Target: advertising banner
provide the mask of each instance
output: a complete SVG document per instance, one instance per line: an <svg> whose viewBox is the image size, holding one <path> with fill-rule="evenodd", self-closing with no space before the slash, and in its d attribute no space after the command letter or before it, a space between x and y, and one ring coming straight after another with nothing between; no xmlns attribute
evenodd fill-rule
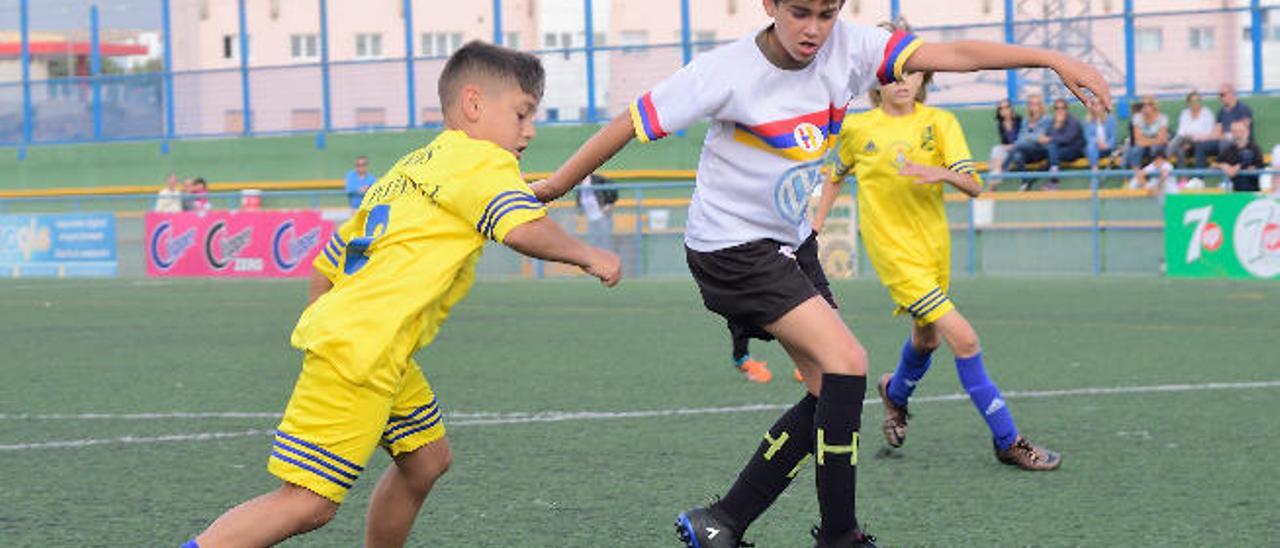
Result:
<svg viewBox="0 0 1280 548"><path fill-rule="evenodd" d="M1170 277L1204 278L1217 277L1263 279L1280 279L1280 199L1257 194L1237 194L1213 195L1181 194L1168 196L1165 207L1167 272Z"/></svg>
<svg viewBox="0 0 1280 548"><path fill-rule="evenodd" d="M83 276L113 277L117 275L116 230L114 215L109 213L93 214L56 214L0 215L0 276L15 277L60 277Z"/></svg>
<svg viewBox="0 0 1280 548"><path fill-rule="evenodd" d="M306 277L311 271L311 262L331 236L334 229L333 223L324 219L319 211L208 211L210 212L147 213L145 220L146 270L151 277Z"/></svg>

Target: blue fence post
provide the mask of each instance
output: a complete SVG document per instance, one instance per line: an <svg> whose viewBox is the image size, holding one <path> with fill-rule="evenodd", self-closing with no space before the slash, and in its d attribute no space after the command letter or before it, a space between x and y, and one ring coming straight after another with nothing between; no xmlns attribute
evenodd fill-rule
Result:
<svg viewBox="0 0 1280 548"><path fill-rule="evenodd" d="M320 29L319 43L320 53L320 63L322 94L322 107L323 129L321 136L332 131L332 120L329 45L329 36L327 10L327 0L318 0L319 7ZM318 137L318 145L323 143L323 137Z"/></svg>
<svg viewBox="0 0 1280 548"><path fill-rule="evenodd" d="M249 135L252 131L251 99L250 88L250 78L248 65L249 53L249 40L247 32L247 21L245 0L238 0L238 17L240 66L242 85L242 95L243 123L242 134Z"/></svg>
<svg viewBox="0 0 1280 548"><path fill-rule="evenodd" d="M636 188L635 204L635 234L636 264L639 265L636 276L642 276L647 275L648 270L647 265L647 255L645 247L645 238L643 226L643 204L644 196L642 188Z"/></svg>
<svg viewBox="0 0 1280 548"><path fill-rule="evenodd" d="M502 0L493 0L493 43L497 45L504 45L502 11Z"/></svg>
<svg viewBox="0 0 1280 548"><path fill-rule="evenodd" d="M161 10L163 33L163 61L164 65L163 84L163 91L165 106L165 139L174 139L175 131L175 119L173 67L172 50L172 31L170 7L171 0L162 0ZM168 148L167 141L162 144L162 150L167 153Z"/></svg>
<svg viewBox="0 0 1280 548"><path fill-rule="evenodd" d="M1124 24L1125 70L1125 97L1121 104L1117 114L1121 118L1129 118L1131 105L1137 96L1136 85L1136 56L1135 33L1134 0L1124 0L1123 10Z"/></svg>
<svg viewBox="0 0 1280 548"><path fill-rule="evenodd" d="M682 58L682 66L688 64L692 58L690 0L681 0L681 36Z"/></svg>
<svg viewBox="0 0 1280 548"><path fill-rule="evenodd" d="M34 114L32 106L30 65L31 59L30 53L29 20L29 0L20 0L20 57L22 80L23 121L23 145L31 145L33 138ZM19 148L19 160L25 156L25 148Z"/></svg>
<svg viewBox="0 0 1280 548"><path fill-rule="evenodd" d="M91 87L91 101L93 132L94 140L102 140L103 120L102 97L100 79L102 72L100 45L99 7L95 4L90 7L90 68L89 75Z"/></svg>
<svg viewBox="0 0 1280 548"><path fill-rule="evenodd" d="M596 90L595 73L594 50L595 46L594 37L594 25L593 0L584 0L585 46L587 91L587 111L586 122L593 123L597 120L596 111Z"/></svg>
<svg viewBox="0 0 1280 548"><path fill-rule="evenodd" d="M890 17L891 21L897 21L901 15L901 9L900 0L890 0Z"/></svg>
<svg viewBox="0 0 1280 548"><path fill-rule="evenodd" d="M1253 69L1252 91L1255 95L1263 92L1264 86L1263 44L1264 36L1264 13L1260 4L1260 0L1250 0L1251 18L1252 71Z"/></svg>
<svg viewBox="0 0 1280 548"><path fill-rule="evenodd" d="M1014 26L1016 11L1014 0L1005 0L1004 5L1004 39L1007 44L1015 44L1017 40ZM1018 97L1018 73L1016 69L1010 69L1006 71L1006 90L1007 98L1013 105Z"/></svg>
<svg viewBox="0 0 1280 548"><path fill-rule="evenodd" d="M1101 236L1102 238L1100 191L1099 192L1100 183L1097 171L1091 171L1090 178L1090 182L1092 217L1092 272L1095 277L1100 276L1102 267Z"/></svg>
<svg viewBox="0 0 1280 548"><path fill-rule="evenodd" d="M408 127L413 128L417 126L416 109L416 82L414 64L414 34L412 0L403 0L405 43L405 56L407 89Z"/></svg>

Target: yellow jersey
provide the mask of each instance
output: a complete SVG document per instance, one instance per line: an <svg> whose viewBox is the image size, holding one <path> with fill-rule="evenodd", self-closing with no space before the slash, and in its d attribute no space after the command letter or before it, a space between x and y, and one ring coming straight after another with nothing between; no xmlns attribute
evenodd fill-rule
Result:
<svg viewBox="0 0 1280 548"><path fill-rule="evenodd" d="M444 132L429 144L404 156L368 190L358 211L338 229L313 264L334 286L304 311L291 337L293 346L321 356L335 364L349 381L361 382L383 363L402 368L413 352L431 342L453 306L465 296L474 282L475 268L487 239L501 242L509 231L521 224L544 217L547 211L523 181L515 155L491 142L473 139L458 130Z"/></svg>
<svg viewBox="0 0 1280 548"><path fill-rule="evenodd" d="M841 174L854 173L858 185L857 196L860 230L868 255L885 285L893 285L908 277L944 273L949 270L950 238L943 200L943 184L920 184L898 172L908 161L922 165L941 166L954 171L976 175L970 151L961 128L954 115L947 111L917 103L913 114L905 116L889 116L879 108L854 115L846 119L837 144L836 172Z"/></svg>

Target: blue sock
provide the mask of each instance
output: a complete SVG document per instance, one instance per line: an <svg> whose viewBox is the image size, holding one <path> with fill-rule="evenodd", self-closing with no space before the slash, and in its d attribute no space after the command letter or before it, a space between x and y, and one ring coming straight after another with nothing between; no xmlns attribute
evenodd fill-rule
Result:
<svg viewBox="0 0 1280 548"><path fill-rule="evenodd" d="M957 371L961 384L968 393L972 402L987 423L997 446L1001 449L1007 449L1016 440L1018 433L1011 414L998 389L988 376L982 363L982 353L966 358L956 358Z"/></svg>
<svg viewBox="0 0 1280 548"><path fill-rule="evenodd" d="M888 386L887 392L890 400L901 407L906 405L917 384L927 372L931 364L931 353L920 353L911 345L911 337L908 336L902 348L900 362Z"/></svg>
<svg viewBox="0 0 1280 548"><path fill-rule="evenodd" d="M192 539L183 544L180 548L199 548L199 546L196 541L197 540Z"/></svg>
<svg viewBox="0 0 1280 548"><path fill-rule="evenodd" d="M745 354L738 358L733 358L733 362L735 367L740 369L746 361L750 359L750 354Z"/></svg>

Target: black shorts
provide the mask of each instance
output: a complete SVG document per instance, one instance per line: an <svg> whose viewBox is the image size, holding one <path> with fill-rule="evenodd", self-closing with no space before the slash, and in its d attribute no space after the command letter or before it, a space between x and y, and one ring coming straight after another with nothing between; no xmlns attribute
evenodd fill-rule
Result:
<svg viewBox="0 0 1280 548"><path fill-rule="evenodd" d="M759 240L711 252L699 252L686 248L687 263L701 293L706 308L725 318L735 336L744 336L765 340L774 339L763 327L772 323L797 306L816 295L821 295L833 308L837 306L818 258L817 236L812 233L798 249L791 250L789 246L773 240Z"/></svg>

